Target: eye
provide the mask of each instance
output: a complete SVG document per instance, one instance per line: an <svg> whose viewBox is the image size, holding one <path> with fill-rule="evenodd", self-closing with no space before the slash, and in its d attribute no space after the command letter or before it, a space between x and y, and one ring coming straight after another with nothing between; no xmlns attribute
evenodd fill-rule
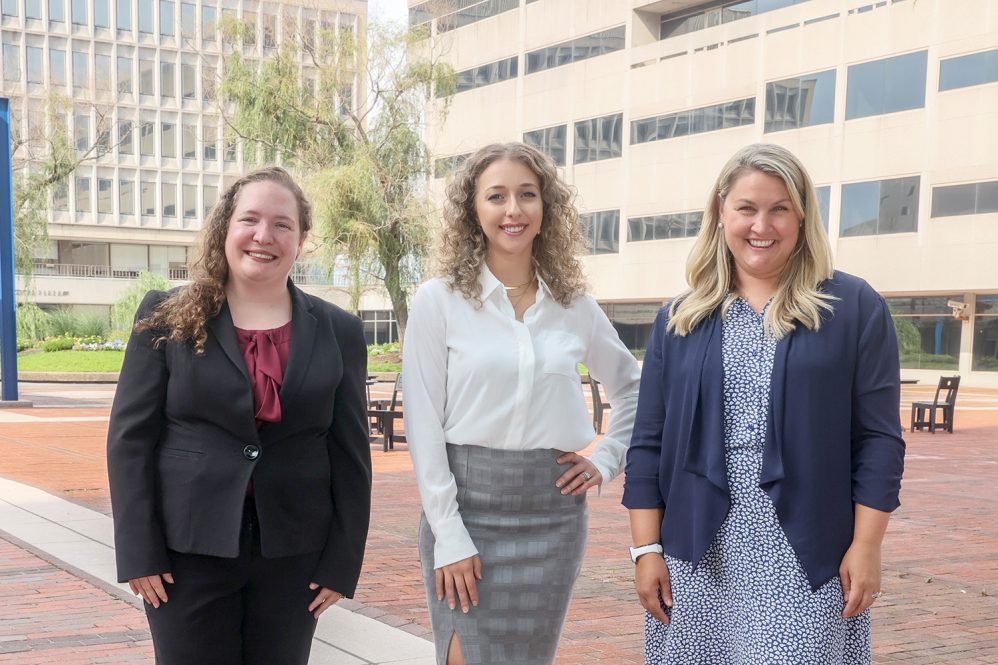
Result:
<svg viewBox="0 0 998 665"><path fill-rule="evenodd" d="M522 196L530 198L535 198L537 197L537 193L533 191L527 191L523 192Z"/></svg>
<svg viewBox="0 0 998 665"><path fill-rule="evenodd" d="M486 200L491 202L495 202L503 199L503 195L499 193L494 193L489 195L488 195Z"/></svg>
<svg viewBox="0 0 998 665"><path fill-rule="evenodd" d="M286 230L293 230L293 228L291 224L287 222L278 222L277 227Z"/></svg>
<svg viewBox="0 0 998 665"><path fill-rule="evenodd" d="M755 208L751 206L742 206L736 209L740 212L747 213L753 213L755 210Z"/></svg>
<svg viewBox="0 0 998 665"><path fill-rule="evenodd" d="M784 212L788 211L788 207L781 205L774 207L774 211L779 212Z"/></svg>

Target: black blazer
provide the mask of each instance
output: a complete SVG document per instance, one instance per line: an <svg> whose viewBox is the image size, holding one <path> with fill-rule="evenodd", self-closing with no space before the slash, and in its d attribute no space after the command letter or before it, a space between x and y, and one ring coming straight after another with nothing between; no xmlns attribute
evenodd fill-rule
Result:
<svg viewBox="0 0 998 665"><path fill-rule="evenodd" d="M360 573L369 523L371 484L371 466L366 415L366 348L361 321L334 305L300 291L289 281L293 307L288 364L279 394L283 420L256 427L252 389L227 304L209 323L204 355L194 355L192 343L164 342L154 349L152 330L131 335L111 411L107 452L119 581L170 571L169 550L221 557L237 557L245 493L251 477L259 523L262 555L268 558L322 551L313 581L349 597L354 593ZM169 294L152 290L138 308L137 319L147 316Z"/></svg>

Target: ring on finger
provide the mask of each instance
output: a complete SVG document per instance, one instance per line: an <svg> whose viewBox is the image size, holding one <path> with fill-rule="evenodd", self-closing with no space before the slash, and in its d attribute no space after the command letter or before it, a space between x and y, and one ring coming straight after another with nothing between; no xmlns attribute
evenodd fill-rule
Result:
<svg viewBox="0 0 998 665"><path fill-rule="evenodd" d="M588 470L584 470L581 475L582 475L583 479L587 482L591 480L593 476Z"/></svg>
<svg viewBox="0 0 998 665"><path fill-rule="evenodd" d="M874 600L878 600L882 595L882 591L876 591L872 593L872 599Z"/></svg>

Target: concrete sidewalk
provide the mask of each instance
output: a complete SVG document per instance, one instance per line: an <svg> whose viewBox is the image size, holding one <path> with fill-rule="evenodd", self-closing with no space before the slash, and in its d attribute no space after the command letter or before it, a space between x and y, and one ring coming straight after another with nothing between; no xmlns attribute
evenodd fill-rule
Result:
<svg viewBox="0 0 998 665"><path fill-rule="evenodd" d="M104 450L111 386L26 386L25 397L35 402L35 409L0 410L0 477L17 482L0 482L0 532L0 580L0 663L90 665L99 663L152 662L148 632L136 599L109 582L109 513ZM908 453L901 507L895 514L884 545L883 597L874 608L874 660L883 664L998 664L998 390L961 390L955 434L906 433ZM428 618L419 574L416 541L419 507L409 456L403 451L385 453L373 449L375 479L372 524L364 570L355 601L344 602L320 621L314 663L432 663ZM557 664L606 663L613 665L642 662L642 619L632 588L633 567L625 554L629 539L626 513L620 506L620 481L590 499L590 539L560 647ZM925 398L931 387L906 387L900 412L906 425L909 400ZM70 541L79 543L75 554L67 549Z"/></svg>

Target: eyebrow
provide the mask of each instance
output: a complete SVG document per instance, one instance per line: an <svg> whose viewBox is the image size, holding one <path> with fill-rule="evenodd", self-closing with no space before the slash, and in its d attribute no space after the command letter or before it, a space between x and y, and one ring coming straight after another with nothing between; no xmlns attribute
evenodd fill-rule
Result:
<svg viewBox="0 0 998 665"><path fill-rule="evenodd" d="M531 182L524 182L517 186L521 188L532 187L539 188L539 185ZM507 189L505 185L492 185L485 187L485 191L496 189Z"/></svg>
<svg viewBox="0 0 998 665"><path fill-rule="evenodd" d="M736 203L749 203L755 205L759 205L751 199L742 198L736 200ZM772 205L785 204L790 203L790 199L782 199L771 204Z"/></svg>
<svg viewBox="0 0 998 665"><path fill-rule="evenodd" d="M247 210L237 211L238 215L246 215L263 216L260 212L254 209L245 209ZM297 225L298 220L294 218L282 215L278 215L275 219L293 222Z"/></svg>

